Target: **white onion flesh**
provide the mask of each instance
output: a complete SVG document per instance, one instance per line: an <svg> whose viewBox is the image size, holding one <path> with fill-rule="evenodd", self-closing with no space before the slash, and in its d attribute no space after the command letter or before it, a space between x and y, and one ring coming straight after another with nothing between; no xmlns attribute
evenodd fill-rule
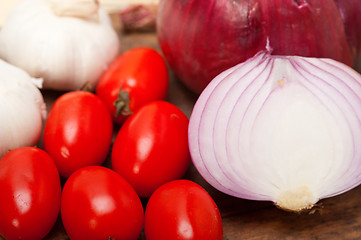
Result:
<svg viewBox="0 0 361 240"><path fill-rule="evenodd" d="M189 131L189 143L191 155L195 166L206 181L222 192L237 197L254 200L272 201L281 208L295 211L310 208L321 199L337 195L349 190L360 184L361 178L361 75L348 66L330 59L323 59L288 56L273 56L266 52L261 52L254 57L218 75L204 90L195 104L190 120Z"/></svg>

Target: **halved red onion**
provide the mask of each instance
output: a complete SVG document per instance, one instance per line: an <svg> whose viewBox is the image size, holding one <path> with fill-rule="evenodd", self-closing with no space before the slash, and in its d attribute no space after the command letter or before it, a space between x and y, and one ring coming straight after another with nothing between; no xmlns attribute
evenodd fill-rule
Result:
<svg viewBox="0 0 361 240"><path fill-rule="evenodd" d="M293 211L299 211L310 208L321 199L338 195L353 188L361 183L361 75L351 68L335 60L289 56L274 56L264 50L248 60L225 71L212 80L202 93L196 103L190 118L189 131L189 143L191 155L195 166L206 181L222 192L236 197L254 200L272 201L281 208Z"/></svg>

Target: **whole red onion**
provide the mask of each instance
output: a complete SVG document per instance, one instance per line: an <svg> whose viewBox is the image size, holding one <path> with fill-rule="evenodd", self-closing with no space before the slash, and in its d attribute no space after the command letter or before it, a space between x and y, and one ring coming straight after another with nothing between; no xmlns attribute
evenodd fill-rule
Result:
<svg viewBox="0 0 361 240"><path fill-rule="evenodd" d="M324 57L331 58L349 65L353 66L356 53L360 47L356 40L361 36L356 34L347 38L345 33L353 33L353 26L345 30L344 22L352 21L353 17L347 16L351 4L357 5L358 0L335 1L339 4L329 0L239 0L161 0L158 7L157 28L158 39L162 50L170 66L181 81L194 92L200 93L216 75L228 68L246 60L265 48L268 40L269 46L273 49L272 54L279 55L295 55L311 57ZM337 6L345 10L342 18ZM350 41L352 47L348 46Z"/></svg>

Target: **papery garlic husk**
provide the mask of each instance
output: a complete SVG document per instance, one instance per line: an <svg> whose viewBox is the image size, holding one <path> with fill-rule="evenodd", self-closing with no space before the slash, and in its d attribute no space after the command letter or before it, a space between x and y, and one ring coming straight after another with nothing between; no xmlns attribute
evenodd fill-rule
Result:
<svg viewBox="0 0 361 240"><path fill-rule="evenodd" d="M94 89L100 76L120 52L120 39L114 28L107 12L101 8L96 0L22 0L9 15L5 21L0 32L0 57L12 64L25 70L33 77L40 77L44 79L44 89L67 90L77 90L87 85L90 89Z"/></svg>
<svg viewBox="0 0 361 240"><path fill-rule="evenodd" d="M113 20L113 24L118 25L118 29L125 32L132 31L144 32L143 31L156 31L156 18L157 14L158 6L160 0L99 0L100 5L110 14Z"/></svg>
<svg viewBox="0 0 361 240"><path fill-rule="evenodd" d="M27 146L33 146L37 144L40 139L41 135L43 120L45 120L47 112L43 97L40 90L38 88L37 84L41 83L42 79L35 79L30 77L26 72L21 69L11 65L0 59L0 158L10 150L18 147Z"/></svg>
<svg viewBox="0 0 361 240"><path fill-rule="evenodd" d="M254 200L271 201L283 209L297 212L312 208L319 200L340 194L359 185L361 181L361 75L348 66L330 59L325 59L284 56L273 56L266 51L218 75L203 91L196 103L190 118L189 131L189 145L193 163L205 180L219 190L233 196Z"/></svg>

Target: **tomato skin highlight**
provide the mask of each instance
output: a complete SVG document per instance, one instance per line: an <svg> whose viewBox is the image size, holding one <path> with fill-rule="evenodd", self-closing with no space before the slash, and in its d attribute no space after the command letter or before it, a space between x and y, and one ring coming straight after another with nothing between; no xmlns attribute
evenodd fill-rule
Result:
<svg viewBox="0 0 361 240"><path fill-rule="evenodd" d="M80 169L73 173L68 179L63 188L61 203L61 215L64 226L67 233L72 240L112 239L125 240L137 239L142 231L144 219L144 211L140 200L133 188L118 174L111 169L100 166L89 166Z"/></svg>
<svg viewBox="0 0 361 240"><path fill-rule="evenodd" d="M1 191L0 204L0 233L6 240L19 239L41 239L49 233L55 223L58 216L60 208L61 188L59 173L51 157L43 150L33 147L21 147L12 150L5 154L0 161L0 187Z"/></svg>
<svg viewBox="0 0 361 240"><path fill-rule="evenodd" d="M112 168L127 180L134 188L140 197L148 197L161 185L169 181L181 178L184 175L190 164L190 156L188 146L188 137L187 132L189 120L185 114L178 108L174 105L165 101L154 101L143 106L128 119L122 126L115 139L112 150L111 159Z"/></svg>
<svg viewBox="0 0 361 240"><path fill-rule="evenodd" d="M113 125L110 114L105 105L96 95L90 92L82 91L68 92L58 98L54 103L50 111L44 127L43 141L44 149L52 157L56 164L61 175L65 177L69 177L71 173L80 168L85 166L96 165L101 165L105 160L111 145L113 130Z"/></svg>
<svg viewBox="0 0 361 240"><path fill-rule="evenodd" d="M136 47L125 52L116 59L108 68L104 73L98 82L96 89L96 95L100 97L106 104L111 113L114 123L122 124L132 113L145 104L151 101L160 100L164 100L167 96L169 81L168 69L164 58L154 49L147 47ZM129 98L129 102L125 102L125 109L123 109L117 117L117 111L114 104L118 98L121 91L124 98Z"/></svg>
<svg viewBox="0 0 361 240"><path fill-rule="evenodd" d="M147 240L166 240L170 239L187 240L223 240L223 229L221 216L218 208L211 197L200 185L188 180L176 180L167 183L158 188L152 195L149 200L145 212L145 223L144 227L145 235Z"/></svg>

